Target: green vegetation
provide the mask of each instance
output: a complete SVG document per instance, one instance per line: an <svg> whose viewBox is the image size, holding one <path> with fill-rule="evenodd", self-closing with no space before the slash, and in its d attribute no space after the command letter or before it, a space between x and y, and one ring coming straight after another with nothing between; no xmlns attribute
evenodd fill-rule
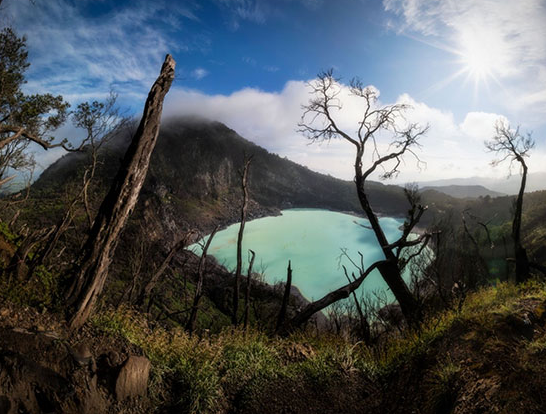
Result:
<svg viewBox="0 0 546 414"><path fill-rule="evenodd" d="M294 381L321 387L327 387L352 376L366 378L380 384L385 383L417 362L432 358L434 362L423 365L426 390L431 412L440 412L454 402L459 378L464 368L461 359L461 342L483 340L485 348L496 346L499 333L488 338L482 338L498 328L498 323L520 314L529 303L542 304L546 298L546 286L545 282L531 281L523 285L500 283L496 287L483 288L468 296L460 312L449 310L430 317L420 330L392 336L378 344L368 347L361 343L343 339L336 335L300 333L287 338L270 337L256 330L227 329L216 335L190 336L179 328L168 330L156 325L152 327L142 315L128 309L105 311L93 319L93 325L100 331L123 338L142 348L146 356L153 362L155 387L161 387L162 378L173 375L180 384L182 404L191 413L215 412L218 408L230 403L236 397L245 401L253 398L275 380ZM541 352L546 349L544 335L529 343L528 347L534 352ZM440 354L449 342L454 354Z"/></svg>

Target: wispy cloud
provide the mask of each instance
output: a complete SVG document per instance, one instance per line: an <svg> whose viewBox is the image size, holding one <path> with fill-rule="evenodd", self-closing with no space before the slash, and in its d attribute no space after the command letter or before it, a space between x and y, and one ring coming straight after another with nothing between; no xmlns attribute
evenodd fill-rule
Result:
<svg viewBox="0 0 546 414"><path fill-rule="evenodd" d="M390 28L402 33L417 35L448 50L463 54L467 53L480 54L479 58L491 66L491 75L495 77L500 85L498 99L505 103L507 107L515 112L539 115L546 111L546 24L546 3L542 0L485 0L481 1L469 0L446 1L440 0L383 0L384 8L394 16L389 23Z"/></svg>
<svg viewBox="0 0 546 414"><path fill-rule="evenodd" d="M135 1L124 7L113 7L102 15L93 17L85 15L82 8L67 0L54 0L32 3L7 0L6 4L8 13L12 14L14 23L19 33L27 35L31 64L29 75L30 82L25 86L30 93L47 91L73 98L104 95L111 87L125 98L142 97L153 80L166 53L182 52L206 46L206 42L196 36L188 36L184 44L168 35L173 31L178 31L188 21L198 21L193 9L160 1L153 2Z"/></svg>
<svg viewBox="0 0 546 414"><path fill-rule="evenodd" d="M209 73L206 69L202 68L195 68L191 73L191 75L194 79L199 80L200 80L207 76Z"/></svg>
<svg viewBox="0 0 546 414"><path fill-rule="evenodd" d="M273 17L278 17L284 15L283 8L291 3L297 3L302 5L309 10L317 10L324 2L324 0L214 0L226 13L226 21L229 27L233 30L238 30L242 22L246 21L257 24L264 24Z"/></svg>
<svg viewBox="0 0 546 414"><path fill-rule="evenodd" d="M267 72L274 73L279 71L280 69L278 66L274 65L259 65L259 62L255 59L251 57L247 56L245 56L241 59L244 63L253 67L258 68L258 67Z"/></svg>

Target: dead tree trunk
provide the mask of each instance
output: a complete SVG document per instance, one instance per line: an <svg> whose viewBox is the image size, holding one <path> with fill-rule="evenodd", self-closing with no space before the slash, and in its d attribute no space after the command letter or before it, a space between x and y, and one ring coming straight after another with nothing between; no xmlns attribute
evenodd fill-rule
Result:
<svg viewBox="0 0 546 414"><path fill-rule="evenodd" d="M515 252L516 282L519 283L523 282L529 279L530 272L530 268L526 250L523 246L521 240L521 228L522 218L523 200L525 189L528 169L526 164L522 157L518 159L522 166L522 178L518 195L515 206L514 218L512 228L512 235L514 242Z"/></svg>
<svg viewBox="0 0 546 414"><path fill-rule="evenodd" d="M143 288L140 293L135 303L137 307L141 307L144 303L146 297L149 297L156 284L167 268L172 260L172 259L176 253L184 248L187 244L189 239L194 232L190 232L179 240L171 249L161 264Z"/></svg>
<svg viewBox="0 0 546 414"><path fill-rule="evenodd" d="M356 309L359 316L360 328L360 335L366 344L369 345L371 342L371 334L370 325L366 316L358 299L354 290L352 293L355 304ZM343 266L344 272L347 279L350 284L351 280L345 267ZM353 272L352 277L353 281L357 280Z"/></svg>
<svg viewBox="0 0 546 414"><path fill-rule="evenodd" d="M352 282L326 295L322 298L309 304L301 311L279 329L279 334L285 335L302 326L316 313L336 302L347 297L360 286L367 276L376 268L380 270L382 266L388 265L388 261L378 261L369 267L357 278Z"/></svg>
<svg viewBox="0 0 546 414"><path fill-rule="evenodd" d="M147 173L151 155L156 143L158 135L164 98L169 89L174 78L175 62L171 56L167 55L158 78L152 87L146 101L141 122L131 143L128 148L117 175L100 207L89 235L80 253L80 259L75 271L73 282L66 293L69 305L69 324L72 329L78 328L86 322L104 285L108 272L108 268L120 234L126 222L136 203Z"/></svg>
<svg viewBox="0 0 546 414"><path fill-rule="evenodd" d="M285 322L286 314L290 296L292 280L292 273L291 262L289 259L287 270L287 277L285 285L284 293L281 306L278 317L276 328L276 332L279 332L283 326Z"/></svg>
<svg viewBox="0 0 546 414"><path fill-rule="evenodd" d="M404 281L398 264L398 260L381 227L377 216L372 209L365 191L364 186L365 179L363 177L361 166L362 155L358 154L355 165L356 177L355 179L358 197L361 205L370 223L372 229L387 261L379 268L380 273L392 292L399 304L402 312L409 325L417 324L419 319L419 306L416 299L411 293L407 285Z"/></svg>
<svg viewBox="0 0 546 414"><path fill-rule="evenodd" d="M244 313L243 326L245 330L247 329L249 320L250 298L251 287L252 281L252 271L253 265L255 258L255 253L253 250L249 250L251 256L248 269L247 276L247 280L245 296L245 302Z"/></svg>
<svg viewBox="0 0 546 414"><path fill-rule="evenodd" d="M520 283L528 279L530 275L530 271L529 262L526 251L521 242L521 230L523 199L525 190L528 168L524 158L529 156L529 152L534 148L535 142L530 133L525 136L520 133L519 126L515 129L511 128L509 124L499 120L495 126L495 134L491 141L486 141L485 145L487 149L500 155L499 158L491 163L494 166L506 160L510 160L510 167L514 162L518 162L521 166L522 172L522 178L518 195L515 204L514 216L512 226L512 237L514 242L516 269L516 282Z"/></svg>
<svg viewBox="0 0 546 414"><path fill-rule="evenodd" d="M470 288L475 288L478 283L478 279L486 279L489 275L489 269L486 262L480 252L480 247L478 242L471 233L467 225L465 214L465 210L462 214L462 219L464 232L473 245L476 257L477 263L474 263L476 269L472 273L469 277L468 284ZM477 273L481 270L481 275Z"/></svg>
<svg viewBox="0 0 546 414"><path fill-rule="evenodd" d="M239 294L242 268L242 245L244 229L246 221L248 204L248 173L252 157L245 157L243 170L241 174L241 186L243 194L243 202L241 208L241 221L238 234L237 243L237 260L234 284L232 311L232 323L235 327L238 322Z"/></svg>
<svg viewBox="0 0 546 414"><path fill-rule="evenodd" d="M21 243L12 257L7 267L9 274L9 280L10 282L13 275L21 283L29 273L29 269L26 264L27 257L33 248L37 245L45 241L55 229L52 226L51 228L45 228L37 230L28 235Z"/></svg>
<svg viewBox="0 0 546 414"><path fill-rule="evenodd" d="M195 329L195 326L197 315L199 308L199 303L202 296L202 289L204 278L205 263L206 259L207 252L212 241L219 228L220 227L216 227L211 234L208 239L204 246L202 254L199 261L197 272L197 280L194 297L190 315L186 324L186 328L190 335L192 334Z"/></svg>

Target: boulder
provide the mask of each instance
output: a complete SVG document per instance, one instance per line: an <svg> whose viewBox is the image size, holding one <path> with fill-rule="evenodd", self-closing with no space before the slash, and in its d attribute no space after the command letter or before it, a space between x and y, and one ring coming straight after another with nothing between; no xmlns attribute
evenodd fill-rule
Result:
<svg viewBox="0 0 546 414"><path fill-rule="evenodd" d="M116 397L119 401L138 396L145 396L147 392L147 386L151 364L147 358L138 356L130 356L122 366L116 381L115 391Z"/></svg>

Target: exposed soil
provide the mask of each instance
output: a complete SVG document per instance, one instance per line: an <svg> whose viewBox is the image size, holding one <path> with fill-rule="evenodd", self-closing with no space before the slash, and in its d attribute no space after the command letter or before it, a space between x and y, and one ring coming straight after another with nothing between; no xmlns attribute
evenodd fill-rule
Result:
<svg viewBox="0 0 546 414"><path fill-rule="evenodd" d="M0 414L39 413L97 413L104 412L119 413L146 412L151 409L149 398L139 397L122 401L116 401L114 392L117 375L125 360L131 355L142 355L141 350L120 339L98 334L93 328L86 327L77 334L70 334L67 330L65 324L54 315L38 313L34 310L4 304L0 311Z"/></svg>

